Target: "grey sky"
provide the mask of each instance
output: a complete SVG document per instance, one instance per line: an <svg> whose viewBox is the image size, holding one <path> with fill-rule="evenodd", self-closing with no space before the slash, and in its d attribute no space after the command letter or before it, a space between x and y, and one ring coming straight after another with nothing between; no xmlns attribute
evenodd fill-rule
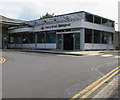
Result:
<svg viewBox="0 0 120 100"><path fill-rule="evenodd" d="M47 12L52 14L53 12L56 15L64 14L69 13L80 11L85 11L102 16L108 18L112 19L112 20L116 21L117 24L118 22L118 1L120 0L1 0L0 3L0 15L3 15L12 18L20 19L25 20L30 20L37 19L41 16L45 14ZM116 25L116 30L118 30L117 26Z"/></svg>

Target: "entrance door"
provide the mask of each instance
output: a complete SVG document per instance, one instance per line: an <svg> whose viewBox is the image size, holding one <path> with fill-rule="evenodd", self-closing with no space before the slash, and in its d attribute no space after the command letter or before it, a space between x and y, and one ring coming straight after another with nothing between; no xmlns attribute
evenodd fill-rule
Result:
<svg viewBox="0 0 120 100"><path fill-rule="evenodd" d="M73 50L73 34L64 34L64 50Z"/></svg>
<svg viewBox="0 0 120 100"><path fill-rule="evenodd" d="M7 49L8 45L8 40L7 36L4 36L2 39L2 47L3 49Z"/></svg>

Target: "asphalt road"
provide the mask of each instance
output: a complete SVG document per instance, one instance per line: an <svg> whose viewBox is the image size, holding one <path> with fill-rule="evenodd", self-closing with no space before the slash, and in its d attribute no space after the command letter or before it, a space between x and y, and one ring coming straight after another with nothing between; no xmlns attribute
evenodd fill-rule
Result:
<svg viewBox="0 0 120 100"><path fill-rule="evenodd" d="M2 73L3 81L2 79L3 88L2 92L3 98L69 98L71 97L83 89L87 86L95 81L99 78L106 74L118 66L118 59L114 57L114 56L118 54L112 54L113 56L105 57L100 55L96 56L80 57L67 56L63 56L52 54L43 54L35 53L15 52L11 52L5 51L7 52L3 52L3 57L7 59L8 60L4 63L3 64L2 69Z"/></svg>

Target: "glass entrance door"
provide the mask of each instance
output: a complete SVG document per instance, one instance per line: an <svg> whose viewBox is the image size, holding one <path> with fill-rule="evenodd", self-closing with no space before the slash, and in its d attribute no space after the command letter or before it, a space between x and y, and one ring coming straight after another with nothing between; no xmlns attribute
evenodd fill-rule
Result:
<svg viewBox="0 0 120 100"><path fill-rule="evenodd" d="M63 39L64 37L64 50L73 50L74 48L74 41L73 34L64 34L63 37L64 35Z"/></svg>
<svg viewBox="0 0 120 100"><path fill-rule="evenodd" d="M80 50L80 33L67 33L63 34L57 34L57 42L56 40L57 45L58 46L56 46L58 50Z"/></svg>

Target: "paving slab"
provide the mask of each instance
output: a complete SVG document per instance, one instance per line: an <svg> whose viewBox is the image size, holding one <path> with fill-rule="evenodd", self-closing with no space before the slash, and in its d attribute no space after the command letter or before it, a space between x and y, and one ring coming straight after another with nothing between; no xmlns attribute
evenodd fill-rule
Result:
<svg viewBox="0 0 120 100"><path fill-rule="evenodd" d="M119 100L119 91L120 93L119 89L120 90L119 86L120 86L119 82L120 78L120 74L118 75L104 87L101 91L96 94L93 98L104 98L104 100L113 99L118 99Z"/></svg>

